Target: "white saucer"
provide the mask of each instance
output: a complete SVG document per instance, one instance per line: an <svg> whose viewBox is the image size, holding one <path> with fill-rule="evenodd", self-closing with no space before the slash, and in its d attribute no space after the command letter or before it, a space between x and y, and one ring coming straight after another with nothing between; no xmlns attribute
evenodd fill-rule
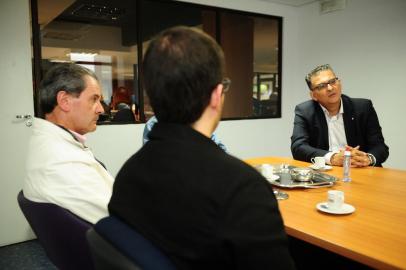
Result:
<svg viewBox="0 0 406 270"><path fill-rule="evenodd" d="M328 206L327 202L322 202L317 204L317 209L323 212L324 212L332 214L349 214L354 212L355 211L355 207L349 204L344 203L342 207L339 209L329 209Z"/></svg>
<svg viewBox="0 0 406 270"><path fill-rule="evenodd" d="M330 170L332 169L332 166L328 165L326 165L323 167L318 167L313 164L309 166L311 169L323 171Z"/></svg>
<svg viewBox="0 0 406 270"><path fill-rule="evenodd" d="M281 177L278 175L273 174L271 177L267 177L263 176L269 181L275 181L279 179Z"/></svg>

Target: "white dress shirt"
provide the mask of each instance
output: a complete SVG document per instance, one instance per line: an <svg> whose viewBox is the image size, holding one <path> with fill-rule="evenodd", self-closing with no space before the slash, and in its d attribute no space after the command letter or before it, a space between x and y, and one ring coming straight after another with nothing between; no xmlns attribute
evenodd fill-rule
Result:
<svg viewBox="0 0 406 270"><path fill-rule="evenodd" d="M324 157L327 164L331 164L331 158L334 153L338 153L342 149L344 149L347 144L344 123L343 119L344 109L342 105L342 100L339 111L335 116L330 116L328 110L321 105L320 105L324 113L326 120L328 128L329 151Z"/></svg>

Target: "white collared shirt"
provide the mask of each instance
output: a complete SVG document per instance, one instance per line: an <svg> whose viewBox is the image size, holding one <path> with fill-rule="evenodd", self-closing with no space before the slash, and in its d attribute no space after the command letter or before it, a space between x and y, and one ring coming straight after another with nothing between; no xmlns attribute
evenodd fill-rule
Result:
<svg viewBox="0 0 406 270"><path fill-rule="evenodd" d="M326 120L328 128L329 151L324 157L327 164L331 164L330 160L333 154L339 152L339 150L344 149L347 144L344 124L343 117L344 110L342 104L342 99L339 111L335 116L331 116L326 108L320 105L324 113Z"/></svg>

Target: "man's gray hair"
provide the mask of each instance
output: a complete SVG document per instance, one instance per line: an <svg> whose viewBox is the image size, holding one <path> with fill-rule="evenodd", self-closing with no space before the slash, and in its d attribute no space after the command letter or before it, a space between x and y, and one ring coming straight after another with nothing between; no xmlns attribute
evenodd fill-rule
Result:
<svg viewBox="0 0 406 270"><path fill-rule="evenodd" d="M322 71L327 70L331 70L334 74L334 72L330 65L328 64L322 64L324 65L320 65L315 68L310 72L306 75L305 80L310 90L312 90L311 78L315 75L316 75Z"/></svg>
<svg viewBox="0 0 406 270"><path fill-rule="evenodd" d="M59 91L64 91L70 94L75 96L79 96L86 87L84 77L87 76L93 77L97 82L98 80L94 72L82 66L76 64L70 63L64 63L62 64L58 64L52 67L46 74L40 85L39 90L40 117L44 117L48 113L52 112L57 104L56 98Z"/></svg>

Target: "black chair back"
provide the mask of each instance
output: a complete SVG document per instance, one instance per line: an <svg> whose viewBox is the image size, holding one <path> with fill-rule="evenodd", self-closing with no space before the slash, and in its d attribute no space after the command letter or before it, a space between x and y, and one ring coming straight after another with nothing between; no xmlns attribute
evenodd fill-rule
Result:
<svg viewBox="0 0 406 270"><path fill-rule="evenodd" d="M126 269L131 270L176 270L176 268L166 255L161 252L158 248L134 229L114 216L109 216L96 223L94 227L88 231L87 236L94 261L95 266L97 270L117 269L122 270Z"/></svg>
<svg viewBox="0 0 406 270"><path fill-rule="evenodd" d="M116 122L131 123L135 123L136 121L135 116L131 109L127 108L126 109L122 109L116 112L114 116L113 117L112 122Z"/></svg>
<svg viewBox="0 0 406 270"><path fill-rule="evenodd" d="M20 191L17 198L19 206L50 260L58 269L65 270L90 270L94 269L93 263L89 247L86 238L86 232L93 226L67 210L57 205L50 203L40 203L31 201L24 197L23 191Z"/></svg>

